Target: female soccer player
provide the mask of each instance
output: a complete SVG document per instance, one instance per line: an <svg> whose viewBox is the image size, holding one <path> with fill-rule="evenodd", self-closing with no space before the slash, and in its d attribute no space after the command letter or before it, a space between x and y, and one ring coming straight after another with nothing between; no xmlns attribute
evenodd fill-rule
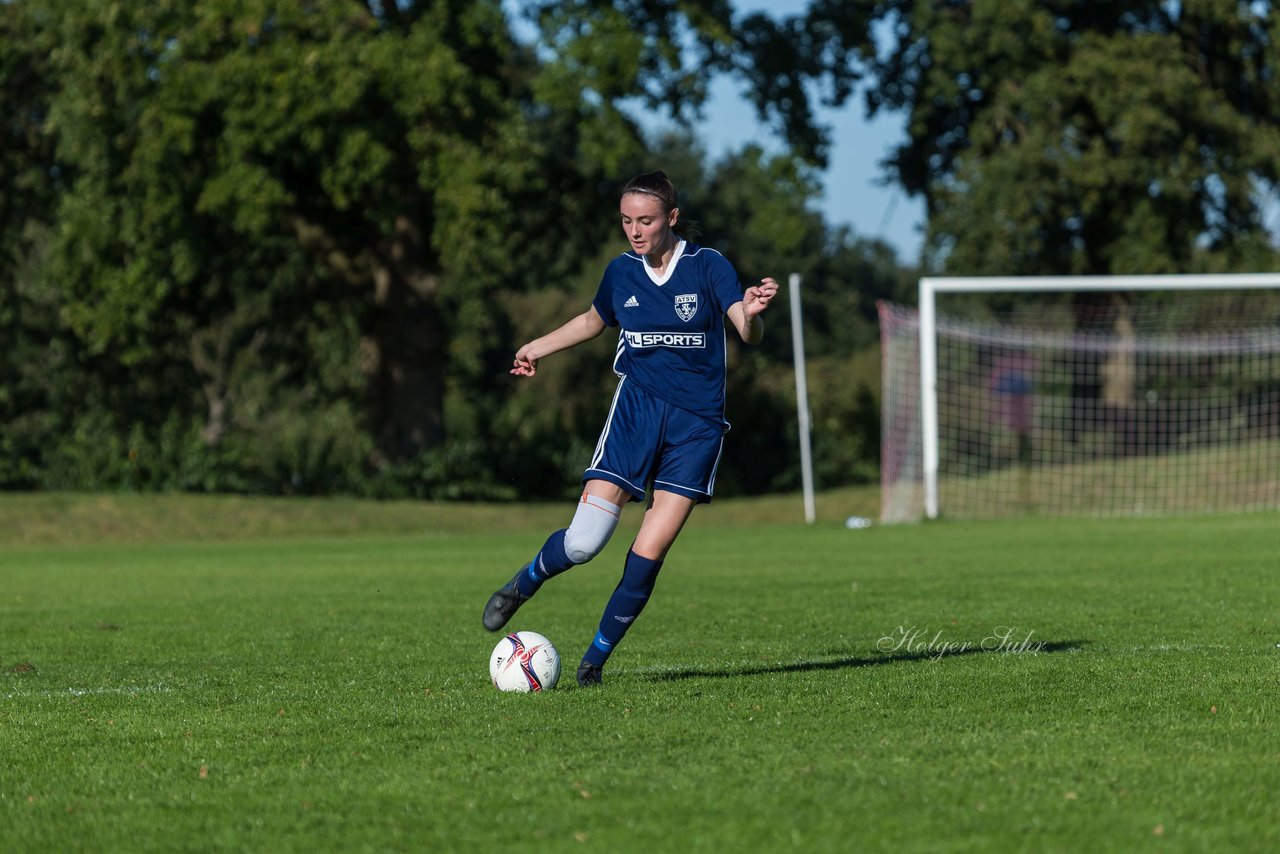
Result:
<svg viewBox="0 0 1280 854"><path fill-rule="evenodd" d="M535 558L489 599L482 616L485 629L499 631L546 580L592 558L602 550L617 526L623 502L650 500L642 524L627 556L621 580L606 605L597 634L576 670L579 686L601 684L603 665L648 601L664 559L696 504L710 502L724 438L725 315L746 344L757 344L763 336L762 313L779 290L771 277L743 290L733 266L715 250L695 245L679 236L675 188L662 171L639 175L625 185L620 202L621 224L632 249L608 264L591 307L555 330L522 346L515 355L512 375L534 377L539 360L598 336L608 326L622 327L613 364L620 381L593 456L583 476L584 491L569 527L552 533Z"/></svg>

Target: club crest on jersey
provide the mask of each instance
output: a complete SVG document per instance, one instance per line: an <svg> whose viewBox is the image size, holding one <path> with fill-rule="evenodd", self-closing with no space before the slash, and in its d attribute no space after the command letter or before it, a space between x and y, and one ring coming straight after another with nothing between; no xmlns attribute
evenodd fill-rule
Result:
<svg viewBox="0 0 1280 854"><path fill-rule="evenodd" d="M696 314L698 306L697 294L682 294L675 296L674 308L679 318L683 321L687 322L691 320Z"/></svg>

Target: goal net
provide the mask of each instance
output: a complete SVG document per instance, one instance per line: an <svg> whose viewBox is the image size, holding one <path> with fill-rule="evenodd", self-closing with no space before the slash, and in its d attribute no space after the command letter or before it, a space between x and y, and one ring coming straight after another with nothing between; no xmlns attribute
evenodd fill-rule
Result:
<svg viewBox="0 0 1280 854"><path fill-rule="evenodd" d="M919 310L883 302L880 306L882 349L882 521L914 521L926 517L994 518L1028 514L1080 516L1198 513L1280 509L1280 275L1209 277L1184 276L987 278L923 279ZM946 313L936 310L939 294L956 294L942 302Z"/></svg>

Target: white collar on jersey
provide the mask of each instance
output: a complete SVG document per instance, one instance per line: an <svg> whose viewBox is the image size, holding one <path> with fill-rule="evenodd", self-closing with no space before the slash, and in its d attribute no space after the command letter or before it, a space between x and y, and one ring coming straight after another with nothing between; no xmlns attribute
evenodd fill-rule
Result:
<svg viewBox="0 0 1280 854"><path fill-rule="evenodd" d="M647 256L640 256L646 272L649 277L656 285L661 286L665 284L672 276L679 260L682 256L686 243L685 239L680 239L664 272L661 276L658 275L648 261Z"/></svg>

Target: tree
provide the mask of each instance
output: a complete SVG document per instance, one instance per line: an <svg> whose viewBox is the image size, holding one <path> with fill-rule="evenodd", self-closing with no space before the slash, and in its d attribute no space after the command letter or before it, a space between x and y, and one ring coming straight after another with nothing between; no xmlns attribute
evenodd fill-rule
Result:
<svg viewBox="0 0 1280 854"><path fill-rule="evenodd" d="M0 120L7 144L0 153L0 327L12 359L0 366L0 445L15 461L0 471L4 485L359 492L457 497L554 493L599 425L595 390L608 372L570 368L554 395L512 387L505 369L522 329L591 297L604 255L614 252L617 190L628 175L651 167L655 156L688 174L689 201L751 278L778 269L850 268L849 236L833 237L810 206L823 132L812 123L804 73L777 80L761 109L802 150L798 156L766 157L754 147L720 164L707 164L691 138L655 142L632 109L641 102L676 122L698 111L713 73L772 78L753 58L776 38L803 52L810 20L733 19L723 1L531 3L547 40L532 47L515 42L499 1L432 0L302 5L263 0L135 4L82 0L53 5L13 0L0 4ZM761 371L740 373L762 411L773 412L779 401ZM830 303L865 314L869 302L845 288ZM827 343L862 339L833 323ZM826 67L839 51L806 66L805 75ZM781 482L767 470L759 483Z"/></svg>
<svg viewBox="0 0 1280 854"><path fill-rule="evenodd" d="M700 115L715 75L728 75L738 80L762 118L796 155L809 164L823 166L828 155L829 133L814 114L813 100L838 107L850 96L864 69L863 56L875 56L869 29L876 3L816 0L804 14L778 17L760 12L736 19L729 0L533 0L525 5L540 34L542 51L549 57L535 83L541 101L564 104L595 103L602 106L598 116L605 139L610 126L626 121L624 107L637 105L647 112L662 111L678 124Z"/></svg>
<svg viewBox="0 0 1280 854"><path fill-rule="evenodd" d="M870 107L908 111L909 138L889 160L902 187L925 198L929 219L929 244L950 273L1081 273L1164 272L1249 267L1274 255L1263 222L1264 207L1280 176L1279 112L1275 89L1277 20L1269 5L1244 2L1156 2L1075 3L1043 1L920 3L897 0L879 8L893 35L884 60L875 65Z"/></svg>
<svg viewBox="0 0 1280 854"><path fill-rule="evenodd" d="M315 428L326 419L352 420L335 404L363 394L359 410L387 466L443 445L449 378L472 376L491 335L492 316L474 307L511 271L512 201L530 182L518 55L498 3L321 4L308 8L267 1L132 6L85 0L46 14L40 34L58 60L59 87L52 106L62 164L73 175L60 199L60 229L49 275L65 288L64 314L99 377L126 371L101 385L114 391L103 407L147 423L172 406L174 387L200 390L201 436L210 447L247 430L262 437L279 432L278 416L294 409Z"/></svg>
<svg viewBox="0 0 1280 854"><path fill-rule="evenodd" d="M48 55L36 39L37 17L25 4L0 3L0 143L0 348L4 353L0 365L0 486L33 486L40 478L33 460L53 424L48 414L46 390L51 379L65 375L65 349L56 337L57 297L41 284L39 272L47 254L60 180L52 136L45 131L54 87Z"/></svg>

